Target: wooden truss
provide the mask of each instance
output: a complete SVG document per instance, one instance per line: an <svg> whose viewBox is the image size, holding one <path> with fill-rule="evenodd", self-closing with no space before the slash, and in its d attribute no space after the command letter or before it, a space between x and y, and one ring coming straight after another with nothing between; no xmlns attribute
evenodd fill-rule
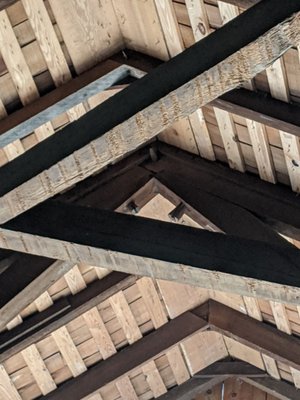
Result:
<svg viewBox="0 0 300 400"><path fill-rule="evenodd" d="M184 52L136 82L83 117L21 157L1 169L0 182L0 222L3 223L74 184L101 170L110 163L115 162L154 137L165 128L242 83L252 78L299 41L299 24L298 5L293 1L287 1L283 8L273 0L265 0L244 13L235 20L199 42ZM114 114L109 113L113 109L119 111ZM12 174L12 170L19 170L18 174ZM253 27L253 18L257 19Z"/></svg>
<svg viewBox="0 0 300 400"><path fill-rule="evenodd" d="M266 68L290 48L300 42L299 5L294 1L264 0L227 0L229 4L252 8L221 29L157 68L158 60L147 60L136 54L139 62L119 64L118 57L104 62L96 68L9 116L0 128L0 146L25 135L54 116L78 104L87 96L103 90L117 93L95 109L23 155L0 169L0 331L0 389L13 394L13 399L20 399L7 372L11 357L22 357L39 386L44 400L77 400L94 393L99 400L99 389L114 381L118 389L134 399L129 374L139 369L150 381L156 373L154 358L163 355L184 363L182 352L190 338L198 337L215 345L201 366L194 360L186 368L188 377L174 374L178 386L166 393L165 387L155 396L163 399L185 399L208 390L230 378L239 379L281 399L294 400L300 398L296 388L281 379L284 375L279 366L289 367L296 385L300 388L300 342L278 317L276 322L286 334L265 323L256 303L257 298L269 301L276 310L282 310L282 303L288 303L299 312L300 286L300 255L293 243L300 239L300 208L298 198L286 188L275 186L190 155L158 142L137 150L174 123L209 103L215 107L261 123L268 119L270 126L300 137L299 107L238 87ZM165 314L154 285L159 279L206 289L211 293L223 291L247 299L254 319L213 300L174 316ZM80 262L114 271L78 293L62 298L46 309L29 317L13 330L4 330L9 322L61 277ZM108 302L114 310L129 307L123 292L134 285L145 288L145 304L154 325L143 333L129 311L134 333L123 320L129 345L121 351L115 347L97 310L100 303ZM73 377L57 387L36 344L50 336L54 338L59 351L69 359L69 367ZM102 359L86 367L65 326L78 318L83 318L91 336L100 350ZM174 201L174 208L168 215L169 223L133 216L158 193ZM173 224L188 212L203 229ZM0 1L0 10L15 1Z"/></svg>

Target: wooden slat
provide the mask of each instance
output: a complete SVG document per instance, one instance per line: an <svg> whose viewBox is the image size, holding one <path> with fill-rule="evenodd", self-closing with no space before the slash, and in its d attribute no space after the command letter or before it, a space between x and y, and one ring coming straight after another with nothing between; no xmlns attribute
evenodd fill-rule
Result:
<svg viewBox="0 0 300 400"><path fill-rule="evenodd" d="M39 312L40 312L46 309L52 305L53 305L53 302L48 292L45 292L37 298L34 302Z"/></svg>
<svg viewBox="0 0 300 400"><path fill-rule="evenodd" d="M84 320L90 331L97 346L99 351L104 359L109 357L116 353L116 349L113 343L104 323L96 307L94 307L83 315Z"/></svg>
<svg viewBox="0 0 300 400"><path fill-rule="evenodd" d="M239 140L233 120L232 115L225 111L214 108L215 113L218 125L220 129L220 133L224 144L225 150L227 156L228 162L231 168L244 172L245 170L245 164ZM239 11L237 7L233 5L227 4L221 1L217 1L218 6L220 11L221 18L223 25L227 23L239 15Z"/></svg>
<svg viewBox="0 0 300 400"><path fill-rule="evenodd" d="M185 340L181 345L182 350L191 376L215 362L228 357L228 352L222 335L216 332L201 332L196 335Z"/></svg>
<svg viewBox="0 0 300 400"><path fill-rule="evenodd" d="M280 380L281 379L276 362L273 358L268 356L268 355L262 353L262 357L265 365L266 370L270 376L278 380Z"/></svg>
<svg viewBox="0 0 300 400"><path fill-rule="evenodd" d="M190 375L186 365L180 349L178 346L177 346L166 352L166 353L169 363L175 378L177 384L180 385L185 382L190 378Z"/></svg>
<svg viewBox="0 0 300 400"><path fill-rule="evenodd" d="M0 11L0 39L1 53L10 74L16 87L22 103L25 105L37 99L39 95L37 88L30 71L23 54L15 35L7 15L6 11Z"/></svg>
<svg viewBox="0 0 300 400"><path fill-rule="evenodd" d="M244 296L243 298L246 308L248 315L256 319L261 321L263 320L259 306L257 298Z"/></svg>
<svg viewBox="0 0 300 400"><path fill-rule="evenodd" d="M164 35L170 57L173 57L183 51L184 47L180 33L179 27L176 18L172 2L171 0L155 0L155 3L158 14Z"/></svg>
<svg viewBox="0 0 300 400"><path fill-rule="evenodd" d="M30 23L40 47L53 80L57 86L59 86L72 78L69 69L69 68L56 35L48 13L42 0L37 0L33 2L29 0L21 0L24 7Z"/></svg>
<svg viewBox="0 0 300 400"><path fill-rule="evenodd" d="M26 105L39 98L39 93L35 82L26 61L23 53L15 35L7 15L6 11L0 11L0 42L2 55L8 70L16 87L18 94L23 105ZM44 131L48 132L53 133L53 128L49 122L39 128L39 132Z"/></svg>
<svg viewBox="0 0 300 400"><path fill-rule="evenodd" d="M41 391L43 395L45 395L56 389L56 385L45 364L40 354L35 345L31 345L22 351L22 355L31 372Z"/></svg>
<svg viewBox="0 0 300 400"><path fill-rule="evenodd" d="M24 0L23 3L25 9L30 23L33 29L38 42L48 67L49 71L56 86L60 86L73 78L72 77L66 60L56 34L43 0L38 0L33 3L29 0ZM71 122L77 119L85 113L84 105L80 104L67 112L67 113Z"/></svg>
<svg viewBox="0 0 300 400"><path fill-rule="evenodd" d="M225 111L217 108L214 108L215 115L219 126L220 132L224 145L225 150L230 167L241 172L245 172L245 165L238 137L232 115Z"/></svg>
<svg viewBox="0 0 300 400"><path fill-rule="evenodd" d="M300 389L300 369L296 369L292 367L290 368L294 383L296 387L296 388Z"/></svg>
<svg viewBox="0 0 300 400"><path fill-rule="evenodd" d="M191 115L186 123L187 129L182 129L185 121L183 120L173 126L178 133L180 137L180 147L192 152L198 147L200 154L205 158L213 160L215 159L213 150L207 126L201 108ZM173 57L182 52L184 49L179 29L174 12L171 0L156 0L156 5L169 52L171 57ZM167 130L160 135L160 139L169 143L176 144L176 142L179 138ZM193 135L189 135L191 127Z"/></svg>
<svg viewBox="0 0 300 400"><path fill-rule="evenodd" d="M168 322L167 317L163 308L153 281L149 278L144 277L137 281L137 285L147 308L154 326L156 329Z"/></svg>
<svg viewBox="0 0 300 400"><path fill-rule="evenodd" d="M283 150L288 171L290 179L291 185L294 191L299 192L300 190L300 168L297 166L300 165L300 146L299 139L294 137L287 132L280 131L280 136L283 147ZM286 73L284 63L282 58L274 62L273 65L266 70L270 91L273 97L282 101L289 102L290 98Z"/></svg>
<svg viewBox="0 0 300 400"><path fill-rule="evenodd" d="M83 3L72 0L67 0L62 3L57 0L50 0L49 2L54 15L62 33L63 37L77 74L84 72L102 60L108 57L123 48L123 40L118 22L111 1L106 1L103 5L96 0L86 1Z"/></svg>
<svg viewBox="0 0 300 400"><path fill-rule="evenodd" d="M3 366L3 365L0 364L0 393L2 397L3 395L3 399L8 400L20 400L22 399L14 385L6 371Z"/></svg>
<svg viewBox="0 0 300 400"><path fill-rule="evenodd" d="M76 265L69 271L64 275L64 277L70 290L72 294L75 294L86 288L86 284L80 272L78 265Z"/></svg>
<svg viewBox="0 0 300 400"><path fill-rule="evenodd" d="M227 337L223 337L230 356L237 359L245 361L257 367L257 368L264 369L264 364L260 352L249 347L237 341Z"/></svg>
<svg viewBox="0 0 300 400"><path fill-rule="evenodd" d="M201 107L197 111L190 115L190 122L193 129L195 135L195 139L199 149L200 155L205 158L213 161L215 160L215 156L207 125ZM187 0L186 4L188 12L190 22L193 30L193 34L195 42L199 41L210 33L210 29L207 15L203 0L200 0L196 2L189 0Z"/></svg>
<svg viewBox="0 0 300 400"><path fill-rule="evenodd" d="M292 334L291 327L288 318L284 303L283 304L271 301L270 303L271 307L275 320L278 329L286 333L291 334Z"/></svg>
<svg viewBox="0 0 300 400"><path fill-rule="evenodd" d="M134 400L138 400L138 397L130 380L129 377L123 377L116 382L116 386L120 394L122 399L125 400L130 399Z"/></svg>
<svg viewBox="0 0 300 400"><path fill-rule="evenodd" d="M272 183L276 183L276 174L274 166L271 152L267 134L264 126L254 121L247 119L246 121L248 130L253 148L256 161L260 177L262 179Z"/></svg>
<svg viewBox="0 0 300 400"><path fill-rule="evenodd" d="M150 361L142 366L142 370L148 384L153 394L154 398L156 398L162 395L167 392L167 389L158 370L154 361Z"/></svg>
<svg viewBox="0 0 300 400"><path fill-rule="evenodd" d="M142 335L130 308L125 297L123 292L117 293L109 299L110 304L112 307L122 328L129 343L131 344L140 339L141 339Z"/></svg>
<svg viewBox="0 0 300 400"><path fill-rule="evenodd" d="M35 178L32 178L33 168L29 177L25 170L18 178L19 183L9 181L9 186L3 187L1 192L0 223L4 222L98 171L108 164L122 157L159 133L165 128L181 118L192 113L202 106L244 81L252 78L267 65L299 40L300 32L297 16L272 28L272 12L277 23L298 9L292 0L288 0L290 7L275 7L274 0L260 3L236 19L233 30L231 23L225 26L177 57L175 63L166 63L140 80L137 84L125 89L101 105L89 113L88 121L95 115L102 121L101 129L86 134L87 122L84 115L75 125L80 132L80 124L84 124L86 129L81 130L84 140L78 134L72 147L70 141L65 160L59 166L64 170L63 174L58 166L53 164L61 159L61 154L51 151L51 137L47 144L48 154L54 154L55 158L43 159L43 167L37 159ZM106 110L117 105L120 100L123 105L127 103L128 107L116 107L121 110L113 121L110 114L109 119L105 125L102 112L108 117ZM184 71L175 83L170 72L170 65L177 70ZM156 109L174 111L166 118L158 119ZM253 28L252 13L263 16L268 13L269 19L258 20ZM213 79L219 84L211 86L208 82L213 75L218 76L222 70L222 79ZM60 133L60 140L65 140L66 132L70 132L71 124ZM230 48L224 47L221 39L227 31L226 42L230 42ZM260 35L270 28L266 34L249 44L256 32ZM131 94L132 90L143 94L143 104L139 97ZM120 142L119 132L126 132L126 140ZM39 146L28 152L32 158L35 149L39 154ZM159 81L159 90L153 90L154 83ZM246 26L251 20L251 34ZM215 53L220 61L216 68ZM200 57L204 51L207 55L204 59ZM143 109L138 118L134 114ZM75 155L67 157L72 151L76 151ZM115 145L116 137L119 144L117 149ZM169 106L169 100L177 107ZM191 61L195 54L197 62ZM239 25L241 34L236 34ZM45 186L41 189L41 178ZM86 144L98 137L92 144ZM15 188L23 182L22 188ZM275 39L279 34L281 41ZM183 61L184 68L179 68ZM132 99L127 102L127 95ZM163 111L162 116L169 115ZM186 66L193 68L191 72ZM46 168L53 167L42 173ZM266 51L261 50L266 45ZM204 65L199 60L205 60ZM93 127L96 122L93 117ZM213 55L209 56L213 48Z"/></svg>
<svg viewBox="0 0 300 400"><path fill-rule="evenodd" d="M278 246L255 240L243 239L236 236L227 236L223 234L144 218L85 207L50 202L36 208L1 227L0 246L7 249L29 251L35 254L50 257L57 257L67 261L80 262L90 265L100 265L106 268L128 273L170 280L200 286L219 291L229 291L237 294L249 296L255 295L274 301L282 301L296 303L300 284L294 265L299 262L300 250L289 246ZM128 306L119 296L115 296L120 303L116 310ZM139 232L139 239L137 242L130 232ZM122 321L122 314L117 317L127 326L126 320ZM187 254L193 254L192 259L187 259ZM132 336L128 330L128 340ZM185 264L184 270L180 264ZM134 333L132 340L136 337Z"/></svg>
<svg viewBox="0 0 300 400"><path fill-rule="evenodd" d="M51 334L56 343L57 346L73 376L75 377L81 374L87 370L87 369L76 347L73 342L71 337L66 327L62 327L55 331Z"/></svg>

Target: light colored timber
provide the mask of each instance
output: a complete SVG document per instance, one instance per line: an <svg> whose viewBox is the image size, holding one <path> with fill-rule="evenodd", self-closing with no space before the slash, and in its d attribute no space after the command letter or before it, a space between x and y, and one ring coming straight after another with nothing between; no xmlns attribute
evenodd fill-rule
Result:
<svg viewBox="0 0 300 400"><path fill-rule="evenodd" d="M190 116L190 120L191 126L194 132L195 139L201 156L212 161L215 161L215 156L207 125L204 116L203 112L201 108L200 108ZM205 6L203 0L200 0L196 2L192 0L187 0L186 3L187 8L190 22L192 27L194 39L196 42L202 39L210 33L210 28Z"/></svg>
<svg viewBox="0 0 300 400"><path fill-rule="evenodd" d="M52 133L53 129L48 132L45 131L45 126L48 126L47 122L54 119L65 112L76 109L86 99L99 94L112 86L117 82L129 76L137 78L141 78L145 73L136 68L129 66L125 64L121 65L115 64L116 67L113 70L80 88L76 88L73 92L66 95L56 102L57 103L47 105L44 109L40 110L34 114L30 114L28 118L12 127L0 135L0 147L3 147L17 140L23 138L34 130L38 137L41 138L43 134L47 137ZM70 114L74 115L73 111Z"/></svg>
<svg viewBox="0 0 300 400"><path fill-rule="evenodd" d="M74 266L75 263L65 262L60 261L56 261L41 274L24 289L16 296L4 306L0 310L0 330L2 329L25 308L34 301L41 295L55 282L59 279Z"/></svg>
<svg viewBox="0 0 300 400"><path fill-rule="evenodd" d="M292 46L300 42L300 13L297 13L273 28L256 40L211 68L154 103L74 153L3 196L0 200L0 223L3 223L97 172L99 172L109 164L117 161L146 142L154 137L165 128L196 111L199 107L203 106L222 94L233 89L243 82L252 78L264 69Z"/></svg>
<svg viewBox="0 0 300 400"><path fill-rule="evenodd" d="M22 3L28 16L28 18L36 37L55 85L59 86L72 79L72 76L55 31L43 0L36 0L33 2L29 0L23 0ZM79 104L74 108L70 109L67 113L70 121L76 120L86 112L83 104Z"/></svg>
<svg viewBox="0 0 300 400"><path fill-rule="evenodd" d="M139 256L104 249L46 237L25 233L21 233L1 228L0 231L0 247L6 249L17 251L29 252L30 254L44 256L51 258L55 258L76 263L85 263L89 265L100 265L105 268L134 275L149 276L153 278L174 281L210 289L217 291L230 292L244 296L259 297L269 300L285 303L299 304L300 288L278 284L260 280L253 279L207 269L197 268L191 266ZM115 306L115 311L122 309L125 304L119 296L111 299L112 306ZM140 335L139 331L132 337L128 331L128 338L133 341L137 340ZM125 316L120 314L120 319ZM125 327L127 321L123 321Z"/></svg>
<svg viewBox="0 0 300 400"><path fill-rule="evenodd" d="M31 372L41 391L43 395L45 395L52 391L56 389L56 385L43 360L36 346L32 345L22 351L22 355Z"/></svg>
<svg viewBox="0 0 300 400"><path fill-rule="evenodd" d="M81 374L87 370L85 364L66 327L65 326L55 331L51 334L56 343L57 346L61 354L72 374L74 378L75 377Z"/></svg>

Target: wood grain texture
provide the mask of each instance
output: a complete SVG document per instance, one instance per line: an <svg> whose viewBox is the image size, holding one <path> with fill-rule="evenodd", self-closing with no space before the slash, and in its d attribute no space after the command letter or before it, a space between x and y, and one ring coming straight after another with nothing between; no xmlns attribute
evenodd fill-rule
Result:
<svg viewBox="0 0 300 400"><path fill-rule="evenodd" d="M55 18L58 23L76 71L78 75L102 60L119 51L123 46L123 40L112 4L111 0L103 0L100 2L97 0L84 0L79 2L75 0L67 0L63 2L59 0L50 0L49 2Z"/></svg>
<svg viewBox="0 0 300 400"><path fill-rule="evenodd" d="M75 377L81 374L87 370L86 366L79 353L77 348L74 343L66 327L62 327L55 331L51 334L56 343L57 346L73 376Z"/></svg>
<svg viewBox="0 0 300 400"><path fill-rule="evenodd" d="M89 176L94 173L99 171L108 164L121 158L126 154L141 145L177 120L191 114L199 108L225 92L234 88L240 83L250 79L263 69L285 51L300 40L299 13L273 28L265 34L244 47L237 53L233 54L215 66L160 99L126 121L120 124L102 136L63 160L58 164L45 171L0 198L0 223L4 222ZM220 30L212 35L208 36L207 40L220 32ZM210 85L211 79L218 84ZM115 96L115 99L122 94L125 90ZM280 35L281 41L276 40ZM150 73L146 78L151 79ZM251 59L251 63L244 61ZM222 77L219 72L223 70ZM226 29L230 24L221 29ZM239 18L243 18L243 13ZM156 117L161 114L161 118Z"/></svg>
<svg viewBox="0 0 300 400"><path fill-rule="evenodd" d="M14 385L6 371L2 364L1 366L0 364L0 393L2 397L3 395L3 399L8 400L20 400L22 399Z"/></svg>
<svg viewBox="0 0 300 400"><path fill-rule="evenodd" d="M35 209L4 225L0 230L0 247L7 249L69 261L84 263L90 265L97 265L117 271L169 280L208 288L217 291L227 291L241 295L261 297L270 300L297 304L299 293L299 279L295 266L299 261L299 250L289 246L279 246L256 240L242 238L204 230L117 213L68 204L64 205L50 202ZM135 241L130 232L139 232L139 241ZM59 228L57 221L62 222ZM84 238L80 233L85 232Z"/></svg>
<svg viewBox="0 0 300 400"><path fill-rule="evenodd" d="M35 345L31 345L31 346L22 351L22 355L40 389L43 395L45 395L50 392L56 389L56 385L47 368L40 354Z"/></svg>

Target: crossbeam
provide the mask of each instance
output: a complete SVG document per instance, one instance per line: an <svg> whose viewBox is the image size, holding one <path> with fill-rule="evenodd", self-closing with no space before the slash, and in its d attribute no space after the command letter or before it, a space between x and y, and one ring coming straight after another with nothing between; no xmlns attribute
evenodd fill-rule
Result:
<svg viewBox="0 0 300 400"><path fill-rule="evenodd" d="M242 295L262 297L271 300L298 304L300 292L300 278L299 274L300 254L299 250L292 247L276 246L267 243L184 226L96 209L55 202L48 202L35 208L2 226L0 230L0 247L4 248L67 261L80 262L92 265L97 265L117 271L175 281L222 291L234 292Z"/></svg>
<svg viewBox="0 0 300 400"><path fill-rule="evenodd" d="M179 196L185 198L186 202L197 209L197 205L201 204L201 193L213 196L240 207L251 212L273 226L275 230L288 236L300 240L300 206L297 194L292 192L289 188L282 185L275 185L262 181L255 176L248 174L243 174L229 169L217 163L209 162L198 157L197 158L181 150L160 143L159 148L161 158L153 167L149 166L150 170L157 171L156 177L165 184L174 192ZM213 212L208 206L202 210L208 219ZM218 225L218 221L214 222Z"/></svg>
<svg viewBox="0 0 300 400"><path fill-rule="evenodd" d="M101 170L107 165L120 159L149 140L181 118L191 114L200 107L255 76L292 46L300 43L300 14L296 14L299 10L299 5L294 0L286 0L285 7L281 7L281 0L266 0L246 11L234 20L134 83L77 121L64 128L59 134L49 138L4 167L0 171L0 223L3 223L76 183Z"/></svg>

